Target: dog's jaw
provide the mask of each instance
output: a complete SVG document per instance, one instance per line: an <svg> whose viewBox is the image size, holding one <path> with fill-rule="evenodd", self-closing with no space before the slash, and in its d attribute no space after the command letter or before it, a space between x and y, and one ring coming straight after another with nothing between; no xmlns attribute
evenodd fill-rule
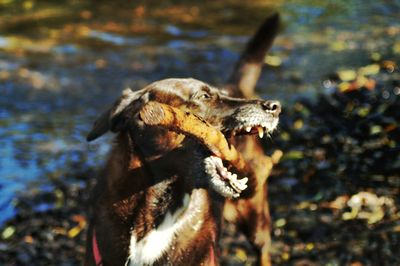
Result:
<svg viewBox="0 0 400 266"><path fill-rule="evenodd" d="M247 188L247 183L248 179L249 178L245 177L241 179L237 179L237 175L231 172L224 166L222 160L218 157L212 155L204 159L204 166L206 174L209 175L209 186L217 192L223 196L229 198L235 198L239 197L241 192Z"/></svg>

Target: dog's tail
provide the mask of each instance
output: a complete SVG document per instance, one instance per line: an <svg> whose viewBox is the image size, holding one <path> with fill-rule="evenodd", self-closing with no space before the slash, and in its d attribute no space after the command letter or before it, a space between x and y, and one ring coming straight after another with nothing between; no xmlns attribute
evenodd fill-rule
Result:
<svg viewBox="0 0 400 266"><path fill-rule="evenodd" d="M280 17L278 13L275 13L268 17L259 28L253 37L249 41L234 69L232 74L227 83L226 88L233 96L249 98L254 97L254 92L256 84L259 78L266 54L271 47L280 27Z"/></svg>

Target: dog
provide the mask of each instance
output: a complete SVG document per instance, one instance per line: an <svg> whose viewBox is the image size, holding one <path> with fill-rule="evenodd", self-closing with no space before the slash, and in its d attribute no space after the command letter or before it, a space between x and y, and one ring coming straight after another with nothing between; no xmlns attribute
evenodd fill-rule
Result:
<svg viewBox="0 0 400 266"><path fill-rule="evenodd" d="M120 98L98 118L87 137L88 142L94 140L109 131L116 133L115 142L105 167L93 189L86 250L85 265L218 265L218 241L221 230L223 212L226 219L239 225L258 252L260 265L269 265L270 222L265 182L269 171L265 166L265 156L260 140L264 134L271 134L277 126L281 107L279 101L254 99L254 86L260 72L262 61L277 32L280 16L274 15L266 20L249 44L235 68L234 73L223 91L193 78L167 79L155 82L138 91L124 90ZM166 104L192 114L203 120L223 133L231 145L235 146L242 154L252 172L246 177L234 172L235 168L217 157L195 139L158 126L148 126L140 119L139 112L150 101ZM238 180L236 187L225 181L229 177Z"/></svg>

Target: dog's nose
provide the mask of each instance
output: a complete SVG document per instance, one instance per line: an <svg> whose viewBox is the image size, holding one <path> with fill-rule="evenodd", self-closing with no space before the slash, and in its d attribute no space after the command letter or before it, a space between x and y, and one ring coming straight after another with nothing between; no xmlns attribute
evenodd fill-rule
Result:
<svg viewBox="0 0 400 266"><path fill-rule="evenodd" d="M269 101L264 101L262 104L265 110L271 113L275 116L278 116L280 114L281 110L281 105L279 101L271 100L267 100Z"/></svg>

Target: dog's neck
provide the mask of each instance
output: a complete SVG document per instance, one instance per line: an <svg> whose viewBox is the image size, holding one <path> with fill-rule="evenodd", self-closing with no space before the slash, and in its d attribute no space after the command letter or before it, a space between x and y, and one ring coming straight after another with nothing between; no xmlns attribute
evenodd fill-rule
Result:
<svg viewBox="0 0 400 266"><path fill-rule="evenodd" d="M191 234L193 238L201 237L205 232L216 234L222 206L221 204L211 204L212 200L208 190L194 183L193 178L200 170L195 165L201 161L196 156L196 144L186 139L174 148L171 141L161 150L145 150L139 149L132 137L127 133L120 133L117 139L106 169L114 174L110 178L111 174L106 174L108 188L106 192L111 203L110 207L113 211L114 219L118 219L120 234L124 234L123 241L118 243L122 249L130 248L126 251L133 264L138 263L149 262L153 259L164 258L170 248L186 250L192 245L197 243L176 242L174 236L178 233ZM159 253L155 252L157 244L163 246ZM154 241L155 236L158 240Z"/></svg>
<svg viewBox="0 0 400 266"><path fill-rule="evenodd" d="M116 215L128 221L135 218L128 219L128 217L134 216L134 209L147 197L168 198L168 200L164 200L164 208L159 203L156 211L162 211L155 216L164 216L168 210L174 210L180 206L185 195L191 192L194 187L205 187L205 179L200 176L202 164L200 153L203 152L202 147L195 144L190 140L183 140L182 136L177 136L173 139L164 139L165 142L159 147L150 149L145 148L150 145L151 139L135 139L128 133L120 133L116 140L115 146L110 159L106 168L112 174L113 178L108 178L107 182L109 195L112 200L113 207ZM182 158L177 161L176 158ZM173 196L173 200L169 198ZM154 223L158 221L150 221Z"/></svg>

